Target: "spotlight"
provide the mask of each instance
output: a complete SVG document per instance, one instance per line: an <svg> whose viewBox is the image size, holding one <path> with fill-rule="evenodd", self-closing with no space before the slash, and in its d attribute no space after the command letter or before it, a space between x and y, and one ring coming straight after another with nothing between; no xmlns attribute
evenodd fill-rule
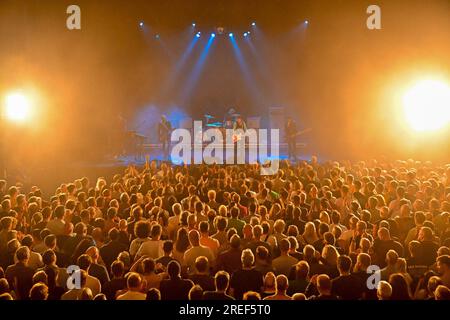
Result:
<svg viewBox="0 0 450 320"><path fill-rule="evenodd" d="M251 25L253 26L256 26L256 23L254 22L253 21Z"/></svg>
<svg viewBox="0 0 450 320"><path fill-rule="evenodd" d="M214 38L216 36L215 33L211 33L211 37Z"/></svg>
<svg viewBox="0 0 450 320"><path fill-rule="evenodd" d="M192 27L195 27L196 25L196 23L192 23Z"/></svg>
<svg viewBox="0 0 450 320"><path fill-rule="evenodd" d="M200 38L201 33L199 32L197 32L196 37L199 38Z"/></svg>
<svg viewBox="0 0 450 320"><path fill-rule="evenodd" d="M157 39L161 38L160 37L160 35L158 34L154 37Z"/></svg>
<svg viewBox="0 0 450 320"><path fill-rule="evenodd" d="M229 33L229 37L233 37L233 33Z"/></svg>
<svg viewBox="0 0 450 320"><path fill-rule="evenodd" d="M309 24L308 20L305 20L304 22L305 24Z"/></svg>
<svg viewBox="0 0 450 320"><path fill-rule="evenodd" d="M31 111L31 103L28 97L23 94L19 92L9 94L6 98L6 105L5 112L6 118L12 121L19 122L23 122L29 118Z"/></svg>
<svg viewBox="0 0 450 320"><path fill-rule="evenodd" d="M144 22L141 21L139 24L140 27L143 27L144 26Z"/></svg>
<svg viewBox="0 0 450 320"><path fill-rule="evenodd" d="M242 35L245 37L249 36L248 35L248 33L246 32Z"/></svg>
<svg viewBox="0 0 450 320"><path fill-rule="evenodd" d="M432 131L440 129L450 123L450 88L446 83L435 80L428 79L420 81L406 92L403 98L404 113L407 121L414 130L419 131Z"/></svg>

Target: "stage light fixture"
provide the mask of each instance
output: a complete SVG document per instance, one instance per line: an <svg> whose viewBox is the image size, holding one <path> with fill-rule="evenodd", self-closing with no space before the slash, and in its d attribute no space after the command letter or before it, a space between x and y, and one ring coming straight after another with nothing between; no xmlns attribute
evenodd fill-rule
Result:
<svg viewBox="0 0 450 320"><path fill-rule="evenodd" d="M233 33L229 33L229 37L233 37Z"/></svg>
<svg viewBox="0 0 450 320"><path fill-rule="evenodd" d="M305 24L309 24L309 21L307 20L304 21Z"/></svg>
<svg viewBox="0 0 450 320"><path fill-rule="evenodd" d="M143 27L144 25L143 21L142 23L141 21L139 24L140 27Z"/></svg>
<svg viewBox="0 0 450 320"><path fill-rule="evenodd" d="M192 23L192 27L195 27L196 25L196 23Z"/></svg>
<svg viewBox="0 0 450 320"><path fill-rule="evenodd" d="M248 35L248 33L246 32L242 35L245 37L249 36Z"/></svg>
<svg viewBox="0 0 450 320"><path fill-rule="evenodd" d="M5 103L5 115L7 119L16 122L23 122L27 120L30 116L31 110L31 102L27 96L20 92L13 92L6 96Z"/></svg>
<svg viewBox="0 0 450 320"><path fill-rule="evenodd" d="M197 38L200 38L201 34L200 32L197 32L196 35Z"/></svg>
<svg viewBox="0 0 450 320"><path fill-rule="evenodd" d="M225 29L224 27L217 27L216 29L218 34L221 35L224 33Z"/></svg>
<svg viewBox="0 0 450 320"><path fill-rule="evenodd" d="M215 33L211 33L211 37L214 38L216 36Z"/></svg>
<svg viewBox="0 0 450 320"><path fill-rule="evenodd" d="M251 25L253 26L256 26L256 23L254 22L253 21Z"/></svg>
<svg viewBox="0 0 450 320"><path fill-rule="evenodd" d="M156 34L155 38L158 39L160 38L160 35L158 34Z"/></svg>
<svg viewBox="0 0 450 320"><path fill-rule="evenodd" d="M415 131L435 131L449 124L450 122L450 87L444 82L429 79L418 82L406 92L403 98L403 107L406 120Z"/></svg>

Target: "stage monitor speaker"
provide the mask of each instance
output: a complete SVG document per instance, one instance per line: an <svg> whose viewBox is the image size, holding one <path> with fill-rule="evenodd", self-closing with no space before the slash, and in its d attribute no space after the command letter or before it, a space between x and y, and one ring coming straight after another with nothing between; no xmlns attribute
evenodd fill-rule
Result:
<svg viewBox="0 0 450 320"><path fill-rule="evenodd" d="M260 129L260 123L261 117L248 117L247 120L247 127L249 128L256 129Z"/></svg>

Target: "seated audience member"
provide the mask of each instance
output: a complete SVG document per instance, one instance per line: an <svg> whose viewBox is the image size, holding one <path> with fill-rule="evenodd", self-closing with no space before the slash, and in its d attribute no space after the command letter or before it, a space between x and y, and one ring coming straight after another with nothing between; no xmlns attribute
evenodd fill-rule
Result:
<svg viewBox="0 0 450 320"><path fill-rule="evenodd" d="M92 300L96 301L100 301L107 300L106 295L105 295L101 293L99 294L98 294L95 296L94 297Z"/></svg>
<svg viewBox="0 0 450 320"><path fill-rule="evenodd" d="M117 292L125 289L127 285L126 279L124 277L125 270L124 269L124 265L122 261L117 260L112 263L111 268L111 272L112 276L111 280L106 282L102 287L102 291L105 295L108 300L115 300Z"/></svg>
<svg viewBox="0 0 450 320"><path fill-rule="evenodd" d="M405 278L402 274L397 273L393 274L389 277L389 282L392 288L392 294L390 300L411 300L411 294L410 289L407 282Z"/></svg>
<svg viewBox="0 0 450 320"><path fill-rule="evenodd" d="M292 296L292 300L307 300L307 296L306 298L305 294L301 293L296 293Z"/></svg>
<svg viewBox="0 0 450 320"><path fill-rule="evenodd" d="M242 269L238 270L234 272L231 278L230 285L231 288L230 293L238 300L242 300L243 294L248 291L261 292L263 285L263 281L262 274L253 267L254 259L253 254L250 249L246 249L242 252L241 259L242 265Z"/></svg>
<svg viewBox="0 0 450 320"><path fill-rule="evenodd" d="M189 278L193 281L194 284L199 285L203 290L208 291L213 291L214 289L214 279L210 274L208 259L203 256L201 256L196 259L195 264L195 268L196 272L192 275L191 274Z"/></svg>
<svg viewBox="0 0 450 320"><path fill-rule="evenodd" d="M23 246L18 248L15 254L17 261L15 264L8 266L5 272L5 277L10 285L11 289L16 293L18 300L26 300L29 296L29 292L32 286L32 278L34 273L33 269L28 267L28 263L30 255L30 250L27 246Z"/></svg>
<svg viewBox="0 0 450 320"><path fill-rule="evenodd" d="M292 298L286 294L289 285L288 278L284 275L278 275L276 278L276 290L275 294L264 298L264 300L292 300Z"/></svg>
<svg viewBox="0 0 450 320"><path fill-rule="evenodd" d="M295 279L289 281L288 295L292 296L296 293L304 293L309 283L309 264L305 261L302 260L295 265Z"/></svg>
<svg viewBox="0 0 450 320"><path fill-rule="evenodd" d="M163 252L164 252L163 256L162 256L155 261L157 263L155 264L160 264L165 268L167 268L168 263L174 260L177 260L172 256L173 250L173 242L170 240L166 240L163 245Z"/></svg>
<svg viewBox="0 0 450 320"><path fill-rule="evenodd" d="M236 234L231 237L230 242L230 248L219 254L217 264L217 268L220 270L224 270L231 274L241 268L241 256L242 252L241 248L241 241L239 235Z"/></svg>
<svg viewBox="0 0 450 320"><path fill-rule="evenodd" d="M73 279L76 279L71 287L68 291L61 296L61 300L81 300L81 296L84 288L86 287L86 283L87 277L88 275L86 271L82 269L78 270L76 270L72 275Z"/></svg>
<svg viewBox="0 0 450 320"><path fill-rule="evenodd" d="M86 250L86 254L90 256L92 261L92 262L89 268L88 274L98 279L99 280L101 285L103 285L108 281L110 280L108 271L107 270L104 265L99 264L99 259L100 255L99 250L97 247L93 246ZM97 292L94 296L98 294Z"/></svg>
<svg viewBox="0 0 450 320"><path fill-rule="evenodd" d="M261 300L261 297L259 293L253 291L249 291L245 293L243 297L243 300Z"/></svg>
<svg viewBox="0 0 450 320"><path fill-rule="evenodd" d="M208 260L212 267L215 261L214 255L211 249L200 244L200 233L196 230L191 230L189 233L189 241L191 245L191 248L187 250L184 254L184 258L183 259L187 267L190 274L193 274L195 271L195 260L200 256L205 256Z"/></svg>
<svg viewBox="0 0 450 320"><path fill-rule="evenodd" d="M390 275L391 275L397 272L397 262L399 257L396 251L392 250L389 250L386 254L386 265L382 270L381 268L380 274L381 280L385 280L385 281L389 280Z"/></svg>
<svg viewBox="0 0 450 320"><path fill-rule="evenodd" d="M194 284L191 280L186 279L182 279L180 275L181 271L181 265L176 261L171 261L168 265L167 270L168 276L169 274L169 279L161 281L160 285L160 289L161 295L162 300L188 300L188 294L190 290Z"/></svg>
<svg viewBox="0 0 450 320"><path fill-rule="evenodd" d="M159 290L155 288L151 288L147 293L146 295L146 299L144 299L150 301L153 300L161 300L161 294Z"/></svg>
<svg viewBox="0 0 450 320"><path fill-rule="evenodd" d="M203 290L201 286L199 285L193 285L188 294L188 299L191 300L203 300Z"/></svg>
<svg viewBox="0 0 450 320"><path fill-rule="evenodd" d="M127 279L127 291L117 297L117 300L145 300L146 298L146 294L142 292L143 288L142 278L138 273L132 272L128 274Z"/></svg>
<svg viewBox="0 0 450 320"><path fill-rule="evenodd" d="M218 271L215 276L214 278L215 286L215 291L204 291L203 296L203 300L234 300L234 298L226 293L229 287L230 278L229 274L225 271Z"/></svg>
<svg viewBox="0 0 450 320"><path fill-rule="evenodd" d="M444 285L448 288L450 288L450 255L442 255L437 258L437 266L440 277L441 280L443 285Z"/></svg>
<svg viewBox="0 0 450 320"><path fill-rule="evenodd" d="M118 228L111 228L108 233L109 242L103 245L99 250L100 256L104 263L107 268L108 272L111 272L110 268L112 264L117 258L120 253L128 250L128 247L120 241L119 236L120 234Z"/></svg>
<svg viewBox="0 0 450 320"><path fill-rule="evenodd" d="M144 256L152 258L156 260L163 255L163 243L164 243L161 239L162 229L161 225L155 224L151 227L150 236L151 234L151 239L142 243L139 248L136 254L136 258Z"/></svg>
<svg viewBox="0 0 450 320"><path fill-rule="evenodd" d="M449 301L450 299L450 289L447 287L443 285L440 285L436 288L435 293L435 299L438 300L445 300Z"/></svg>
<svg viewBox="0 0 450 320"><path fill-rule="evenodd" d="M331 291L332 289L332 284L329 276L325 274L321 274L316 277L316 287L319 294L317 296L313 296L308 299L311 300L337 300L338 298L334 295L333 295Z"/></svg>
<svg viewBox="0 0 450 320"><path fill-rule="evenodd" d="M381 280L378 284L377 293L378 300L390 300L392 293L392 288L388 281Z"/></svg>
<svg viewBox="0 0 450 320"><path fill-rule="evenodd" d="M263 299L274 294L275 294L276 288L276 277L274 273L273 272L269 272L265 274L263 278L263 287L261 291L261 296Z"/></svg>
<svg viewBox="0 0 450 320"><path fill-rule="evenodd" d="M86 287L90 289L91 289L92 293L94 296L100 293L101 291L101 284L98 278L97 278L93 276L89 275L89 271L90 267L92 264L92 259L89 255L85 254L82 254L78 259L78 264L79 268L87 272Z"/></svg>
<svg viewBox="0 0 450 320"><path fill-rule="evenodd" d="M351 271L352 263L351 258L345 255L341 255L338 259L338 268L340 276L332 280L332 294L336 295L339 299L346 300L357 300L361 298L365 290L366 283L360 280L362 279L352 274L351 275Z"/></svg>
<svg viewBox="0 0 450 320"><path fill-rule="evenodd" d="M284 274L282 275L289 276L290 271L293 265L294 266L298 261L298 260L289 254L290 247L290 243L288 239L282 239L279 244L280 256L276 258L272 261L272 265L274 269L276 275Z"/></svg>
<svg viewBox="0 0 450 320"><path fill-rule="evenodd" d="M35 284L34 284L32 288L30 289L29 298L31 300L47 300L48 296L48 288L46 284L40 282Z"/></svg>

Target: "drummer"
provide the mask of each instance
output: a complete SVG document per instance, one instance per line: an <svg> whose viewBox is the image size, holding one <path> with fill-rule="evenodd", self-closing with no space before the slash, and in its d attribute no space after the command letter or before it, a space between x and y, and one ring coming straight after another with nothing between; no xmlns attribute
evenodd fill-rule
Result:
<svg viewBox="0 0 450 320"><path fill-rule="evenodd" d="M225 113L224 122L224 128L227 129L233 129L234 125L234 121L236 120L236 112L234 108L230 108L226 114Z"/></svg>

